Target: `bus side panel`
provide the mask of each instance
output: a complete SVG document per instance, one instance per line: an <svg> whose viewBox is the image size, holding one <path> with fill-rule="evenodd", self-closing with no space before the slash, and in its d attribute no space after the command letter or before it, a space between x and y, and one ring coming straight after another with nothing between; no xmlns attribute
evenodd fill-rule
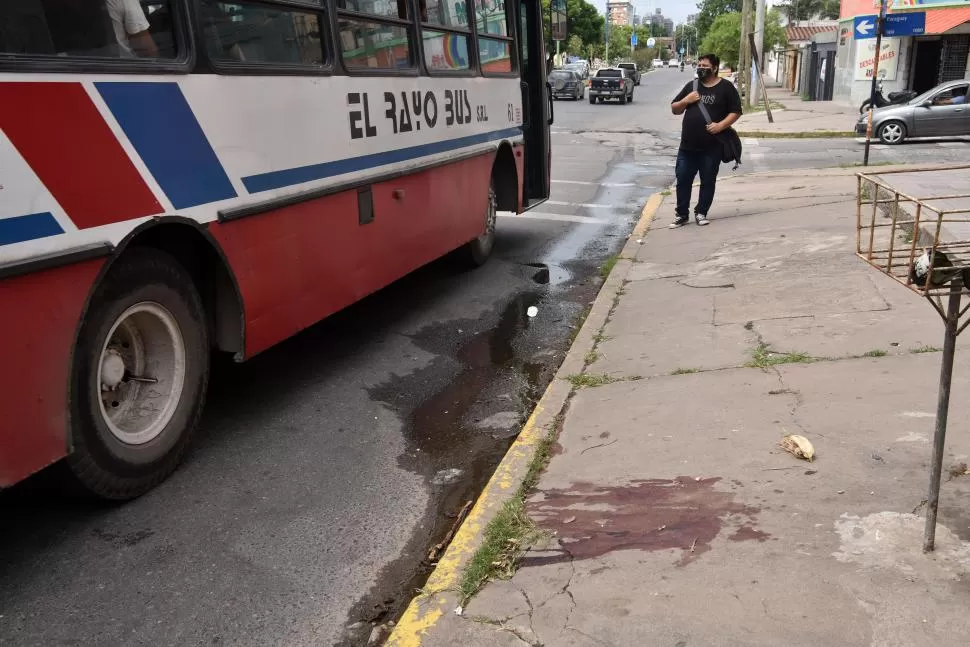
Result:
<svg viewBox="0 0 970 647"><path fill-rule="evenodd" d="M0 487L9 486L65 456L68 449L68 398L72 352L78 326L86 301L104 261L99 259L0 280L0 361L2 380L0 392Z"/></svg>
<svg viewBox="0 0 970 647"><path fill-rule="evenodd" d="M524 163L524 145L520 144L514 144L513 149L517 178L518 187L517 192L518 198L517 213L522 213L525 207L524 194L524 190L525 184L524 180L525 174Z"/></svg>
<svg viewBox="0 0 970 647"><path fill-rule="evenodd" d="M229 222L210 224L210 231L224 251L235 274L244 302L246 326L246 357L254 355L468 242L483 232L487 192L495 153L491 153L371 185L374 221L361 225L356 189Z"/></svg>

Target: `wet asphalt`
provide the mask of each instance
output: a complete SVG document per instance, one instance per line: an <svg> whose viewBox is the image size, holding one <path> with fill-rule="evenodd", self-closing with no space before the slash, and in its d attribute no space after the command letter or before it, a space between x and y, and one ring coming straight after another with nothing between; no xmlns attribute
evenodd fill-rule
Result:
<svg viewBox="0 0 970 647"><path fill-rule="evenodd" d="M576 323L599 289L601 265L622 246L649 195L671 185L679 121L669 116L668 101L688 78L674 69L646 74L632 105L556 101L553 131L553 190L551 199L527 215L500 217L495 255L485 267L465 273L446 260L432 264L247 363L217 362L207 409L193 447L180 469L156 491L122 506L101 506L67 500L48 490L44 474L0 495L0 645L366 645L373 626L395 618L428 573L428 550L442 539L460 508L481 489L562 360ZM791 164L830 156L834 146L853 154L852 140L771 140L764 147L782 150ZM909 148L926 157L966 154L961 147Z"/></svg>
<svg viewBox="0 0 970 647"><path fill-rule="evenodd" d="M446 260L435 263L243 365L216 362L208 405L192 449L180 469L154 492L122 506L101 506L66 500L48 489L44 474L0 495L0 645L365 645L374 625L395 618L428 573L428 550L442 539L462 505L475 498L562 360L574 326L600 286L600 266L623 245L649 195L672 181L672 155L648 129L657 105L590 105L586 101L555 103L552 198L526 217L500 216L495 257L478 271L461 271ZM679 82L658 76L643 83L670 95ZM539 308L536 318L526 316L530 305Z"/></svg>

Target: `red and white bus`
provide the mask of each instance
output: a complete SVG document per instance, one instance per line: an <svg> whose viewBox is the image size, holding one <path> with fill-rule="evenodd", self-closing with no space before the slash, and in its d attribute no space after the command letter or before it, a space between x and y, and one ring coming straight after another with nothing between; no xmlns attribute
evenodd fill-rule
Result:
<svg viewBox="0 0 970 647"><path fill-rule="evenodd" d="M213 349L245 360L435 259L456 250L471 264L482 264L492 251L497 210L522 211L549 197L551 104L547 88L540 0L281 0L226 2L197 0L1 0L0 5L0 489L60 459L81 485L102 498L125 499L144 493L175 469L203 409Z"/></svg>

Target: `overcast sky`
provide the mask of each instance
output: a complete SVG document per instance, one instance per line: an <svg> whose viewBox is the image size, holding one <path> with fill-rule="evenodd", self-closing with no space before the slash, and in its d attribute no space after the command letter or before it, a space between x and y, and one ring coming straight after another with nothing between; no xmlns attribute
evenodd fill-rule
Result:
<svg viewBox="0 0 970 647"><path fill-rule="evenodd" d="M697 5L699 0L632 0L638 15L652 14L659 8L666 17L673 19L675 23L681 23L685 21L687 15L698 12ZM605 15L606 0L588 0L598 8L601 14ZM773 5L772 0L768 0L767 5Z"/></svg>

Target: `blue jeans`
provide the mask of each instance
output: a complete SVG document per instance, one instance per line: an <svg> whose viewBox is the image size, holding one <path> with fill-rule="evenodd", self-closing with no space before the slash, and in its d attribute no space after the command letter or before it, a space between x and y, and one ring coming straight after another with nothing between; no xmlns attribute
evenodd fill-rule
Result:
<svg viewBox="0 0 970 647"><path fill-rule="evenodd" d="M700 174L700 187L698 199L694 213L707 215L713 201L715 192L716 179L721 161L721 151L719 147L714 149L697 151L679 149L676 163L675 172L677 181L676 190L677 201L676 212L677 216L688 216L693 182L696 176Z"/></svg>

